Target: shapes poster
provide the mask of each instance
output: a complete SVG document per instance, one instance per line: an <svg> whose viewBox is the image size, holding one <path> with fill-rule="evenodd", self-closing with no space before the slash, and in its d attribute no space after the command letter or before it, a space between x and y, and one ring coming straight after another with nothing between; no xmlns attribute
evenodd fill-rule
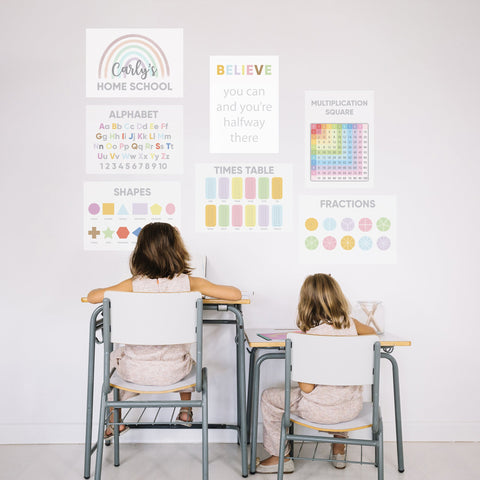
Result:
<svg viewBox="0 0 480 480"><path fill-rule="evenodd" d="M86 182L84 186L84 250L133 250L139 233L144 225L151 222L165 222L179 227L180 213L180 184L176 182Z"/></svg>
<svg viewBox="0 0 480 480"><path fill-rule="evenodd" d="M263 232L270 231L290 231L292 220L291 204L292 200L292 165L278 164L263 165L242 163L242 164L197 165L197 231L224 231L228 232L249 231Z"/></svg>
<svg viewBox="0 0 480 480"><path fill-rule="evenodd" d="M86 139L87 173L92 174L139 174L146 175L179 174L183 173L183 117L182 106L172 105L159 106L149 105L88 105L86 112Z"/></svg>
<svg viewBox="0 0 480 480"><path fill-rule="evenodd" d="M374 130L374 94L370 91L320 91L318 92L306 92L306 101L305 110L306 114L305 139L307 164L306 177L309 186L318 185L322 187L331 186L373 186Z"/></svg>
<svg viewBox="0 0 480 480"><path fill-rule="evenodd" d="M396 264L396 252L397 248L396 235L397 228L396 209L396 196L383 196L334 195L330 196L300 196L300 209L298 229L299 235L300 263L315 264Z"/></svg>
<svg viewBox="0 0 480 480"><path fill-rule="evenodd" d="M279 123L279 64L277 56L215 56L210 58L210 153L278 153Z"/></svg>
<svg viewBox="0 0 480 480"><path fill-rule="evenodd" d="M183 96L183 29L86 29L86 97L146 97L167 98Z"/></svg>

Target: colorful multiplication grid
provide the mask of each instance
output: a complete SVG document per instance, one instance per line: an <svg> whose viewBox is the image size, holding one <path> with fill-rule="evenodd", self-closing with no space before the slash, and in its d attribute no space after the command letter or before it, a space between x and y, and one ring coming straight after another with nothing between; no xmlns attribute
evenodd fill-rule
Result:
<svg viewBox="0 0 480 480"><path fill-rule="evenodd" d="M291 194L290 190L291 174L291 165L261 165L237 164L214 166L202 164L197 166L197 229L201 231L285 231L291 229Z"/></svg>
<svg viewBox="0 0 480 480"><path fill-rule="evenodd" d="M86 182L84 189L84 249L89 250L130 250L135 246L138 235L145 224L152 222L166 222L179 227L180 209L180 184L176 182Z"/></svg>
<svg viewBox="0 0 480 480"><path fill-rule="evenodd" d="M311 123L310 128L311 135L310 148L310 179L315 182L343 182L352 181L359 182L369 180L369 149L368 124L354 123Z"/></svg>
<svg viewBox="0 0 480 480"><path fill-rule="evenodd" d="M326 263L333 264L391 264L396 262L396 200L394 196L302 196L300 200L299 231L299 240L300 258L302 262L315 264Z"/></svg>
<svg viewBox="0 0 480 480"><path fill-rule="evenodd" d="M316 186L323 188L354 187L373 187L374 161L374 93L370 91L307 91L305 95L305 152L307 160L305 171L307 186L311 187Z"/></svg>

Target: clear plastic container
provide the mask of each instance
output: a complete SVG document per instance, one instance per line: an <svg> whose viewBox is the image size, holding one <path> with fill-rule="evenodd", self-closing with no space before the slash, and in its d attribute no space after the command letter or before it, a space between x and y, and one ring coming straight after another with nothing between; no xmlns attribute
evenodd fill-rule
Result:
<svg viewBox="0 0 480 480"><path fill-rule="evenodd" d="M383 334L385 331L385 313L382 301L368 300L359 300L355 305L352 314L353 317L366 325L370 326L376 330L377 334Z"/></svg>

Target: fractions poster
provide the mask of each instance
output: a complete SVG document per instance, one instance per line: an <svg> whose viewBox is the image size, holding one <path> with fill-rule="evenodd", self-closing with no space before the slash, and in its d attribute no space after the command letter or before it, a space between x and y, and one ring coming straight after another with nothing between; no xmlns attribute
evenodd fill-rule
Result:
<svg viewBox="0 0 480 480"><path fill-rule="evenodd" d="M225 231L229 232L248 231L291 231L292 214L291 210L292 196L291 189L292 169L291 165L279 164L243 164L221 164L215 165L199 164L196 169L197 177L197 231Z"/></svg>
<svg viewBox="0 0 480 480"><path fill-rule="evenodd" d="M183 97L183 29L86 29L86 97L150 97L160 98Z"/></svg>
<svg viewBox="0 0 480 480"><path fill-rule="evenodd" d="M279 95L279 64L277 56L215 56L210 58L210 152L215 153L278 153Z"/></svg>
<svg viewBox="0 0 480 480"><path fill-rule="evenodd" d="M86 182L84 193L84 249L89 250L132 250L135 245L139 232L144 225L151 222L165 222L179 227L180 215L180 184L176 182Z"/></svg>
<svg viewBox="0 0 480 480"><path fill-rule="evenodd" d="M87 142L86 146L87 164L87 173L94 174L140 174L144 175L175 174L183 173L183 135L182 106L170 105L161 106L147 105L88 105L86 113L86 128Z"/></svg>
<svg viewBox="0 0 480 480"><path fill-rule="evenodd" d="M301 263L316 264L396 264L396 233L397 229L396 210L396 196L381 196L375 195L369 196L333 195L331 196L301 196L299 208L299 239L300 259Z"/></svg>
<svg viewBox="0 0 480 480"><path fill-rule="evenodd" d="M374 93L370 91L312 91L305 94L306 102L305 109L306 113L305 138L307 165L307 182L309 186L315 185L326 186L373 186L374 120Z"/></svg>

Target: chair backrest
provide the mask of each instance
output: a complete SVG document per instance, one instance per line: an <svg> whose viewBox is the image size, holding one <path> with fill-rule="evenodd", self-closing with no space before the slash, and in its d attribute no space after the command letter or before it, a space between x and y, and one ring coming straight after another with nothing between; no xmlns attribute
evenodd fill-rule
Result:
<svg viewBox="0 0 480 480"><path fill-rule="evenodd" d="M374 383L374 344L380 339L375 335L349 336L325 336L295 333L288 333L287 338L291 340L291 378L296 381L321 385L368 385Z"/></svg>
<svg viewBox="0 0 480 480"><path fill-rule="evenodd" d="M191 343L197 342L196 330L197 322L197 300L203 298L200 292L163 293L138 293L107 291L104 296L110 300L111 342L139 345L161 345Z"/></svg>
<svg viewBox="0 0 480 480"><path fill-rule="evenodd" d="M192 269L191 275L195 277L199 277L206 278L207 274L207 258L205 255L201 255L194 253L191 257L190 265Z"/></svg>

